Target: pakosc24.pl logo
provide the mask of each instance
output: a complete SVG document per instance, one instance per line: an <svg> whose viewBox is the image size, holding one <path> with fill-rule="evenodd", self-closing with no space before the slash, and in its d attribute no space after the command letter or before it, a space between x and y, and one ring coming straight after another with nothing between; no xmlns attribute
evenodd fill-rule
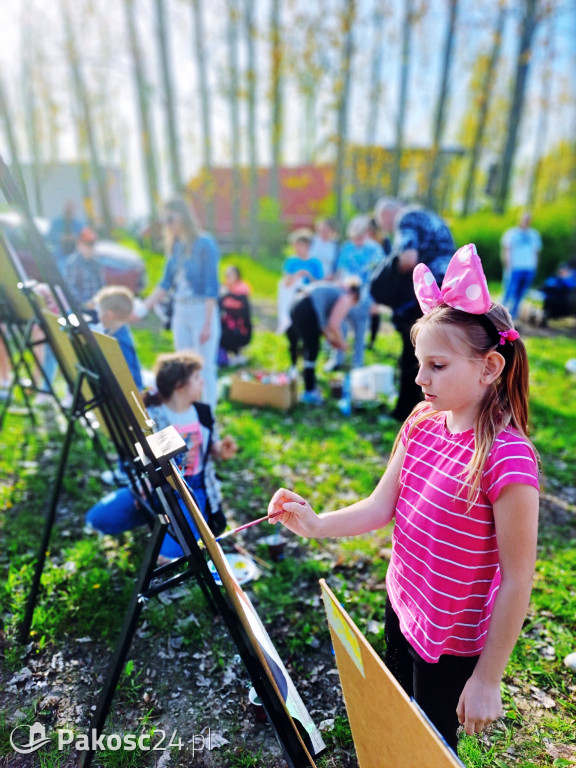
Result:
<svg viewBox="0 0 576 768"><path fill-rule="evenodd" d="M56 728L58 750L63 750L70 746L79 751L120 751L133 751L137 749L144 751L163 751L169 749L181 750L183 746L182 740L177 735L177 731L173 731L170 737L163 729L156 729L151 733L144 732L137 734L98 734L95 728L87 734L78 734L67 728ZM26 725L21 725L14 728L10 735L10 742L13 749L20 754L28 754L34 752L52 740L46 734L44 725L36 721L32 726ZM210 727L206 735L195 735L190 741L190 749L193 754L207 749L212 750Z"/></svg>

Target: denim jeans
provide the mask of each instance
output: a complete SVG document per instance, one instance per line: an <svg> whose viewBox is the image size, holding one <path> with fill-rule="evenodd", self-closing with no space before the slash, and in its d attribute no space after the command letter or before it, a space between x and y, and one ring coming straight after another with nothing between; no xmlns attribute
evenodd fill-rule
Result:
<svg viewBox="0 0 576 768"><path fill-rule="evenodd" d="M503 304L508 308L513 319L517 319L521 302L527 293L531 286L535 276L535 270L525 269L527 270L516 270L512 269L509 275Z"/></svg>
<svg viewBox="0 0 576 768"><path fill-rule="evenodd" d="M175 350L181 350L192 349L202 356L204 361L203 376L205 381L203 399L214 411L217 401L217 359L221 332L218 306L214 307L211 320L211 334L209 340L200 344L200 335L204 322L206 307L206 300L193 298L188 300L175 302L172 322Z"/></svg>

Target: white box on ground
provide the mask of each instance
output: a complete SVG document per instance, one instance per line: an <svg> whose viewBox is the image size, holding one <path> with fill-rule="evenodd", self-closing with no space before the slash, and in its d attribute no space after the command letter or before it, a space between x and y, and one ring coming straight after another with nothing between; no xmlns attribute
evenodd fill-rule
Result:
<svg viewBox="0 0 576 768"><path fill-rule="evenodd" d="M378 364L357 368L351 370L351 382L352 398L355 400L368 401L376 399L377 395L391 396L395 393L394 382L394 368L390 366Z"/></svg>

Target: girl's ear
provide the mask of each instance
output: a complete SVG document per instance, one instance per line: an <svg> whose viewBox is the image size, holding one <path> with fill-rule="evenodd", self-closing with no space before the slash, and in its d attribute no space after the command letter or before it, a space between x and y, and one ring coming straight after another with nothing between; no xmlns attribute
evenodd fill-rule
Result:
<svg viewBox="0 0 576 768"><path fill-rule="evenodd" d="M493 350L484 358L484 366L482 372L482 383L490 384L498 379L504 369L505 363L504 357L498 352Z"/></svg>

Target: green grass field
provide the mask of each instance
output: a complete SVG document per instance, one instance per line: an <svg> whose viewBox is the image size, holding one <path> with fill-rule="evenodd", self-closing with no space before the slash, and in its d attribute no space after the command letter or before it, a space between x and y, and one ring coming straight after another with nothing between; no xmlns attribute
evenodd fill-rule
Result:
<svg viewBox="0 0 576 768"><path fill-rule="evenodd" d="M568 766L576 763L576 676L561 664L564 656L576 648L576 481L575 477L576 433L575 397L576 377L566 374L565 362L576 355L575 336L556 332L526 338L531 367L531 434L543 460L544 496L536 577L529 615L504 679L505 716L483 736L462 738L459 752L468 768L495 766ZM82 513L102 495L101 466L90 440L80 432L71 453L58 521L51 543L29 649L22 649L15 637L30 582L39 534L62 439L53 420L34 430L25 416L9 415L0 436L1 564L0 611L6 679L21 668L25 659L47 660L65 643L90 635L106 650L115 642L146 536L143 530L104 540L82 534ZM223 400L216 411L223 433L231 433L242 448L236 458L221 468L229 525L240 524L265 513L268 500L276 488L284 484L307 496L318 511L347 503L371 492L384 469L397 429L388 422L378 422L378 410L367 408L343 418L332 400L317 410L298 406L291 412L249 408ZM273 578L262 578L250 586L264 624L281 628L275 640L282 656L290 661L296 686L309 658L329 642L327 624L315 596L319 577L329 577L332 587L379 654L383 651L384 582L390 545L390 529L374 534L331 542L295 541L290 557L274 566ZM211 631L212 617L197 588L193 588L176 604L164 605L152 600L146 611L146 632L152 651L167 644L171 625L181 623L185 647L192 649ZM288 362L284 340L257 328L248 353L253 367L286 369ZM330 749L319 765L332 768L352 766L350 732L342 712L325 735ZM171 348L171 334L144 325L133 330L143 364L150 368L157 353ZM118 712L139 707L146 718L140 687L146 664L140 670L132 668L123 679L116 702ZM256 748L232 742L220 758L214 752L214 766L268 766ZM255 299L274 297L277 275L246 260L235 259L254 288ZM395 332L381 334L367 361L394 364L400 347ZM13 726L9 696L0 698L0 757L12 754L6 737ZM226 663L234 648L215 634L212 650L215 671ZM245 547L262 557L266 555L258 533L245 537ZM32 721L39 711L39 702L32 696L21 722ZM46 765L65 765L54 753ZM321 374L321 383L328 395L327 376ZM153 765L145 761L117 765Z"/></svg>

